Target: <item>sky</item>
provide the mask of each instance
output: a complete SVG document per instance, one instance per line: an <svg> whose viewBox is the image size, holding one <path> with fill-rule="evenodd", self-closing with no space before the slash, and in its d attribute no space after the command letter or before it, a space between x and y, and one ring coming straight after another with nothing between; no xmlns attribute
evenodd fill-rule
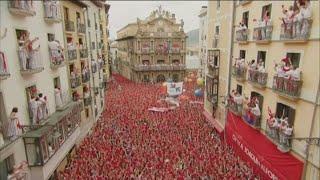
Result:
<svg viewBox="0 0 320 180"><path fill-rule="evenodd" d="M199 28L199 19L198 15L201 9L201 6L206 6L208 1L107 1L111 6L109 12L109 22L110 38L115 40L116 36L116 32L129 23L135 22L137 18L143 19L147 17L152 11L157 9L161 5L163 10L167 10L170 12L175 14L178 22L180 22L180 19L183 19L184 23L184 28L185 32L195 29Z"/></svg>

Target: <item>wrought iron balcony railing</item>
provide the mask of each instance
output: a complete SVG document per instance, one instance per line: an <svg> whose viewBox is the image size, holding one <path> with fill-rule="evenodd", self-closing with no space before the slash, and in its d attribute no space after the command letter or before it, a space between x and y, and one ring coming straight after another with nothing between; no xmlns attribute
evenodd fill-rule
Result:
<svg viewBox="0 0 320 180"><path fill-rule="evenodd" d="M300 96L302 84L302 81L300 80L295 80L287 78L282 77L274 76L273 81L273 90L279 94L290 98L299 98Z"/></svg>
<svg viewBox="0 0 320 180"><path fill-rule="evenodd" d="M233 66L232 69L232 75L238 80L242 81L246 79L246 68L244 67L239 67Z"/></svg>
<svg viewBox="0 0 320 180"><path fill-rule="evenodd" d="M32 2L27 1L23 0L15 0L13 1L6 1L8 2L8 6L9 10L12 14L14 14L22 16L35 16L36 14L36 12L33 6Z"/></svg>
<svg viewBox="0 0 320 180"><path fill-rule="evenodd" d="M65 30L67 31L74 32L75 31L75 27L74 22L69 20L65 20Z"/></svg>
<svg viewBox="0 0 320 180"><path fill-rule="evenodd" d="M236 33L236 40L239 42L247 42L248 40L248 36L249 32L248 34L248 29L240 29L242 30L237 30Z"/></svg>
<svg viewBox="0 0 320 180"><path fill-rule="evenodd" d="M83 24L79 23L78 25L77 23L77 31L78 33L82 33L85 34L86 32L86 28L85 24Z"/></svg>
<svg viewBox="0 0 320 180"><path fill-rule="evenodd" d="M273 27L272 25L265 25L263 26L254 28L253 35L253 40L256 41L270 41L272 39L272 35Z"/></svg>
<svg viewBox="0 0 320 180"><path fill-rule="evenodd" d="M303 19L295 21L296 22L286 22L286 23L281 25L281 29L280 40L283 40L304 41L308 40L310 35L312 22L312 19L303 18Z"/></svg>
<svg viewBox="0 0 320 180"><path fill-rule="evenodd" d="M255 85L257 85L261 87L265 87L267 83L268 73L258 72L260 71L254 70L250 70L249 68L248 73L248 81L254 84Z"/></svg>
<svg viewBox="0 0 320 180"><path fill-rule="evenodd" d="M64 61L65 61L64 56L64 54L62 50L50 49L49 48L50 60L51 64L53 67L57 67L58 66L63 65Z"/></svg>
<svg viewBox="0 0 320 180"><path fill-rule="evenodd" d="M79 76L74 77L76 78L72 78L71 76L70 80L71 84L71 88L76 88L80 86L81 84L81 77Z"/></svg>
<svg viewBox="0 0 320 180"><path fill-rule="evenodd" d="M71 61L77 59L77 53L76 49L71 49L73 50L69 50L67 51L68 55L68 60Z"/></svg>

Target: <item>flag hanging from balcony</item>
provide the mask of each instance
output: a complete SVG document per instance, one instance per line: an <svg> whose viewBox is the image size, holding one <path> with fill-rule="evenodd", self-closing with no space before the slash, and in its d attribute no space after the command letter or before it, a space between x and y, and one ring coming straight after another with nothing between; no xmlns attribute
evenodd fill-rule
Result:
<svg viewBox="0 0 320 180"><path fill-rule="evenodd" d="M276 145L271 142L268 138L259 131L252 128L241 119L241 117L237 116L231 112L228 112L227 117L227 121L225 129L226 135L226 140L229 145L232 146L236 154L249 163L253 168L254 172L262 175L262 179L271 179L280 180L284 179L289 180L300 180L302 175L303 166L303 162L302 162L289 153L283 153L278 150Z"/></svg>
<svg viewBox="0 0 320 180"><path fill-rule="evenodd" d="M169 83L168 81L167 86L167 92L169 96L178 96L178 95L182 94L183 82L173 83Z"/></svg>

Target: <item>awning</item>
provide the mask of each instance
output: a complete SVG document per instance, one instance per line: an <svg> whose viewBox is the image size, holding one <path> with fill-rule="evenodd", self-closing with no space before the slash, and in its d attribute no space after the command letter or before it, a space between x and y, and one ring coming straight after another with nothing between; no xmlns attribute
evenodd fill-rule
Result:
<svg viewBox="0 0 320 180"><path fill-rule="evenodd" d="M205 111L203 113L209 123L220 133L222 133L223 129L223 128L212 116L209 112Z"/></svg>
<svg viewBox="0 0 320 180"><path fill-rule="evenodd" d="M254 129L248 125L243 121L241 117L235 115L229 111L227 116L226 133L226 139L229 145L233 147L237 155L251 164L254 169L254 171L262 175L262 179L269 179L300 180L301 178L303 167L303 162L302 162L289 153L283 153L278 150L276 145L272 143L269 139L258 130Z"/></svg>

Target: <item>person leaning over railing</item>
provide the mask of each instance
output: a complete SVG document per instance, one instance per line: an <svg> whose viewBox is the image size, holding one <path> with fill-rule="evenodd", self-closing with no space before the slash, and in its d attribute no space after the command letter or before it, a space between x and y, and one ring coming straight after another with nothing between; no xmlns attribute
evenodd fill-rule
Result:
<svg viewBox="0 0 320 180"><path fill-rule="evenodd" d="M285 85L284 87L285 91L291 94L295 95L297 94L299 90L300 80L300 75L301 73L299 68L295 66L291 65L290 68L290 70L285 73L285 82L287 82L283 84Z"/></svg>

